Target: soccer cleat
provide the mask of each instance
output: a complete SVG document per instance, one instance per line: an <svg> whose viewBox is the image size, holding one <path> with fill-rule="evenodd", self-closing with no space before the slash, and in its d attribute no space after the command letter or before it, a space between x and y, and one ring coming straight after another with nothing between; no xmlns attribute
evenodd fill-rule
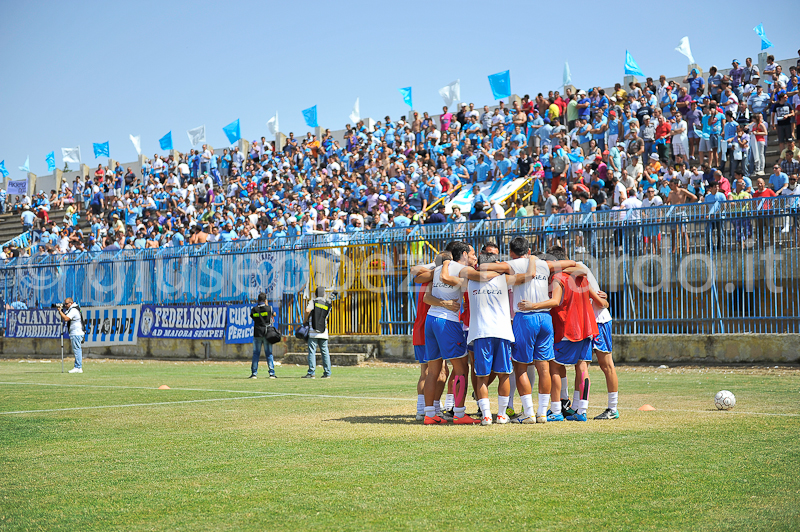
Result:
<svg viewBox="0 0 800 532"><path fill-rule="evenodd" d="M536 420L531 416L524 417L520 416L513 418L511 420L512 423L523 424L535 424Z"/></svg>
<svg viewBox="0 0 800 532"><path fill-rule="evenodd" d="M300 378L309 379L313 379L316 377L312 374L307 374Z"/></svg>
<svg viewBox="0 0 800 532"><path fill-rule="evenodd" d="M451 408L451 410L443 411L441 417L443 418L447 421L453 421L455 416L454 417L454 412Z"/></svg>
<svg viewBox="0 0 800 532"><path fill-rule="evenodd" d="M508 407L507 409L506 407L506 416L510 419L518 416L518 415L513 408Z"/></svg>
<svg viewBox="0 0 800 532"><path fill-rule="evenodd" d="M480 423L483 427L484 426L492 425L492 418L487 416L488 417L483 417Z"/></svg>
<svg viewBox="0 0 800 532"><path fill-rule="evenodd" d="M585 413L583 414L579 414L576 412L575 414L567 416L565 419L568 421L580 421L584 422L587 421L587 417Z"/></svg>
<svg viewBox="0 0 800 532"><path fill-rule="evenodd" d="M565 417L571 416L577 414L577 413L578 412L570 407L563 408L562 406L562 413Z"/></svg>
<svg viewBox="0 0 800 532"><path fill-rule="evenodd" d="M417 413L416 416L416 421L424 421L425 417L424 413Z"/></svg>
<svg viewBox="0 0 800 532"><path fill-rule="evenodd" d="M569 399L561 399L562 409L563 410L567 409L571 407L571 400Z"/></svg>
<svg viewBox="0 0 800 532"><path fill-rule="evenodd" d="M82 368L74 368L70 370L67 372L73 374L76 373L83 373Z"/></svg>
<svg viewBox="0 0 800 532"><path fill-rule="evenodd" d="M548 420L547 416L537 416L536 419L536 423L546 423Z"/></svg>
<svg viewBox="0 0 800 532"><path fill-rule="evenodd" d="M424 420L424 425L435 425L446 424L447 422L446 420L438 416L430 417L425 415Z"/></svg>
<svg viewBox="0 0 800 532"><path fill-rule="evenodd" d="M557 414L548 413L547 418L547 422L553 422L564 421L564 417L561 413Z"/></svg>
<svg viewBox="0 0 800 532"><path fill-rule="evenodd" d="M506 424L508 423L510 418L507 416L502 415L498 414L496 419L496 423L499 424Z"/></svg>
<svg viewBox="0 0 800 532"><path fill-rule="evenodd" d="M615 410L612 411L611 409L607 408L605 411L593 418L595 420L610 420L619 419L619 412Z"/></svg>
<svg viewBox="0 0 800 532"><path fill-rule="evenodd" d="M461 418L456 417L452 419L453 424L460 424L467 425L480 424L481 421L466 415Z"/></svg>
<svg viewBox="0 0 800 532"><path fill-rule="evenodd" d="M251 374L248 378L249 379L257 379L257 376L255 374Z"/></svg>

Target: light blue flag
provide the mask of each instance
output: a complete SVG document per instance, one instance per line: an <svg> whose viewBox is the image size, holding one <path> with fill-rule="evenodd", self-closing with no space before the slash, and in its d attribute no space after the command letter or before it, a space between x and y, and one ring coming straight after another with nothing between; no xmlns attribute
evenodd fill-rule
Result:
<svg viewBox="0 0 800 532"><path fill-rule="evenodd" d="M400 88L399 91L403 97L404 102L410 107L413 108L412 99L412 87L407 87L405 88Z"/></svg>
<svg viewBox="0 0 800 532"><path fill-rule="evenodd" d="M624 69L625 71L625 75L634 75L645 76L641 70L627 49Z"/></svg>
<svg viewBox="0 0 800 532"><path fill-rule="evenodd" d="M26 172L30 172L29 165L29 156L27 157L24 165L19 167L19 170L28 173Z"/></svg>
<svg viewBox="0 0 800 532"><path fill-rule="evenodd" d="M317 112L317 106L315 105L302 111L303 116L306 124L309 127L315 128L318 127Z"/></svg>
<svg viewBox="0 0 800 532"><path fill-rule="evenodd" d="M171 131L164 136L159 140L160 148L163 150L173 150L173 144Z"/></svg>
<svg viewBox="0 0 800 532"><path fill-rule="evenodd" d="M228 139L230 144L235 144L241 137L240 125L240 120L238 119L222 128Z"/></svg>
<svg viewBox="0 0 800 532"><path fill-rule="evenodd" d="M5 166L5 161L3 160L1 161L0 162L0 174L4 177L2 178L8 177L9 173Z"/></svg>
<svg viewBox="0 0 800 532"><path fill-rule="evenodd" d="M96 159L102 156L110 157L109 144L108 140L104 143L93 143L94 155Z"/></svg>
<svg viewBox="0 0 800 532"><path fill-rule="evenodd" d="M756 33L761 39L761 50L767 49L773 46L771 42L766 36L763 28L763 24L759 24L753 29Z"/></svg>
<svg viewBox="0 0 800 532"><path fill-rule="evenodd" d="M510 82L510 71L508 70L503 72L498 73L488 76L490 85L493 95L493 99L497 100L510 97L511 93Z"/></svg>
<svg viewBox="0 0 800 532"><path fill-rule="evenodd" d="M572 84L570 68L568 62L565 62L564 66L563 77L563 87L565 87Z"/></svg>
<svg viewBox="0 0 800 532"><path fill-rule="evenodd" d="M46 160L48 167L48 171L51 172L55 170L56 168L54 155L54 151L52 151L46 156Z"/></svg>

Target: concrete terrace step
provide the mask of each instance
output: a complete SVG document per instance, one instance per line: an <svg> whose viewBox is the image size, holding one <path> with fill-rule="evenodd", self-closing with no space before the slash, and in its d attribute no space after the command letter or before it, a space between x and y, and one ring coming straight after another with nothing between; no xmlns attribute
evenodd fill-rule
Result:
<svg viewBox="0 0 800 532"><path fill-rule="evenodd" d="M329 353L362 353L368 358L376 358L379 352L379 348L376 344L362 343L344 343L338 338L334 341L329 341Z"/></svg>
<svg viewBox="0 0 800 532"><path fill-rule="evenodd" d="M356 366L366 361L368 357L363 353L330 352L331 364L339 366ZM287 364L298 364L302 365L307 364L308 358L307 352L297 353L299 352L293 352L284 354L282 359L282 363ZM318 366L322 363L322 357L318 349L316 357Z"/></svg>

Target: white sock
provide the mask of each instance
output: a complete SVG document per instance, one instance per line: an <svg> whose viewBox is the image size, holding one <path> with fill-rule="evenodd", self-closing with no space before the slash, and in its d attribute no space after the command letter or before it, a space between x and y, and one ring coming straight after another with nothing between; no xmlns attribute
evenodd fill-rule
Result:
<svg viewBox="0 0 800 532"><path fill-rule="evenodd" d="M437 416L441 415L442 411L441 410L441 404L439 400L434 400L434 405L435 412Z"/></svg>
<svg viewBox="0 0 800 532"><path fill-rule="evenodd" d="M523 408L523 413L524 417L532 417L534 414L533 403L532 398L532 394L529 394L521 396L521 401Z"/></svg>
<svg viewBox="0 0 800 532"><path fill-rule="evenodd" d="M560 414L562 409L560 401L553 401L551 404L551 413L555 415Z"/></svg>
<svg viewBox="0 0 800 532"><path fill-rule="evenodd" d="M580 400L580 392L576 389L573 394L572 404L572 408L575 409Z"/></svg>
<svg viewBox="0 0 800 532"><path fill-rule="evenodd" d="M568 388L568 382L566 376L565 378L561 378L561 394L560 396L561 400L565 400L569 399Z"/></svg>
<svg viewBox="0 0 800 532"><path fill-rule="evenodd" d="M502 396L498 395L498 417L502 416L507 417L506 413L506 409L508 406L509 400L509 396Z"/></svg>
<svg viewBox="0 0 800 532"><path fill-rule="evenodd" d="M578 405L576 409L578 414L584 414L587 412L588 408L588 399L585 400L581 399L577 401L577 405Z"/></svg>
<svg viewBox="0 0 800 532"><path fill-rule="evenodd" d="M422 394L418 394L417 405L417 412L418 414L422 414L424 413L425 405L424 395Z"/></svg>
<svg viewBox="0 0 800 532"><path fill-rule="evenodd" d="M431 417L431 418L436 416L435 408L432 406L425 406L424 408L424 412L426 417Z"/></svg>
<svg viewBox="0 0 800 532"><path fill-rule="evenodd" d="M490 403L488 398L484 399L478 399L478 405L482 413L482 417L487 417L491 419L492 416L490 407Z"/></svg>
<svg viewBox="0 0 800 532"><path fill-rule="evenodd" d="M617 411L618 401L618 392L612 392L608 393L608 408L613 411L615 412Z"/></svg>
<svg viewBox="0 0 800 532"><path fill-rule="evenodd" d="M461 418L465 417L466 407L455 407L453 408L454 412L454 417L457 418Z"/></svg>
<svg viewBox="0 0 800 532"><path fill-rule="evenodd" d="M449 410L453 409L454 405L454 395L452 394L446 394L445 405L445 410Z"/></svg>
<svg viewBox="0 0 800 532"><path fill-rule="evenodd" d="M550 403L550 394L538 394L538 406L536 416L545 416L547 412L548 407ZM560 401L559 404L560 407Z"/></svg>

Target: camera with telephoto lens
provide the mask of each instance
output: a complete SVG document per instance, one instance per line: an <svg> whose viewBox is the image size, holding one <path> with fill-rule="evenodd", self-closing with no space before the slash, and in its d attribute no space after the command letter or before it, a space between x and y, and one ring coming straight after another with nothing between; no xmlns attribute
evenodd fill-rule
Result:
<svg viewBox="0 0 800 532"><path fill-rule="evenodd" d="M63 309L65 305L64 303L53 303L55 304L51 304L51 308L56 309L63 311Z"/></svg>

